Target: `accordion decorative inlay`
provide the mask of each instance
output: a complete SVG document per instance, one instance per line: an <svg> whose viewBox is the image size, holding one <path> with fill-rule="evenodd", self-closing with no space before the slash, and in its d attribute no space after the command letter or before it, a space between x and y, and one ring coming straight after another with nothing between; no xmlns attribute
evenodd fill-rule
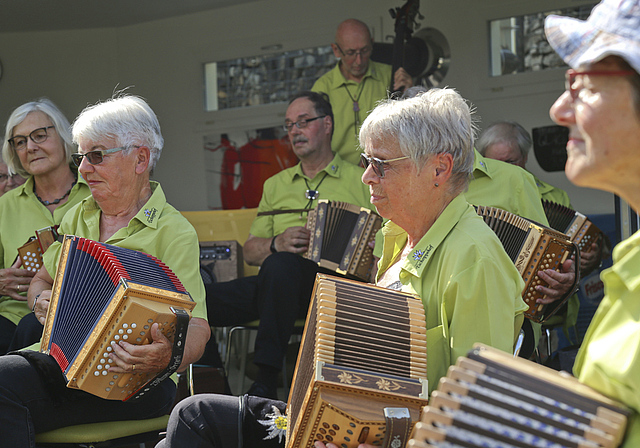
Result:
<svg viewBox="0 0 640 448"><path fill-rule="evenodd" d="M334 443L341 447L354 448L360 443L379 445L391 434L387 430L385 414L396 408L406 408L413 423L419 419L420 412L427 402L427 356L424 310L421 300L413 295L341 278L318 274L304 331L287 409L289 419L286 447L311 448L315 440Z"/></svg>
<svg viewBox="0 0 640 448"><path fill-rule="evenodd" d="M543 207L551 228L556 230L565 234L579 247L580 251L589 251L592 243L596 241L602 234L601 230L596 226L584 215L570 208L554 202L546 200L542 200Z"/></svg>
<svg viewBox="0 0 640 448"><path fill-rule="evenodd" d="M538 271L548 269L559 270L563 262L572 256L577 250L575 246L566 235L562 233L500 209L491 207L479 206L477 212L497 235L506 251L525 281L525 288L523 292L523 299L529 308L524 314L528 318L536 322L543 322L557 312L568 299L573 292L574 288L562 298L546 305L537 304L536 300L544 296L534 289L538 285L547 286L547 283L538 276ZM579 277L578 267L576 263L576 277L575 286Z"/></svg>
<svg viewBox="0 0 640 448"><path fill-rule="evenodd" d="M476 345L467 356L458 358L455 366L451 366L446 377L441 379L437 390L432 393L429 406L424 409L421 423L417 424L414 437L407 446L414 448L439 447L567 447L614 448L621 442L630 412L625 406L600 394L569 375L482 345Z"/></svg>
<svg viewBox="0 0 640 448"><path fill-rule="evenodd" d="M179 280L167 266L156 258L147 254L66 234L64 238L40 350L54 357L68 382L66 387L79 389L106 399L123 400L140 397L176 371L181 362L191 310L196 305ZM109 354L112 350L111 343L123 341L138 345L152 343L151 326L157 322L162 333L173 343L172 359L168 367L160 373L113 373L108 371L110 365Z"/></svg>
<svg viewBox="0 0 640 448"><path fill-rule="evenodd" d="M321 266L349 277L368 281L374 261L372 251L368 244L370 241L374 241L376 233L381 228L382 218L377 214L368 209L344 202L335 201L319 200L315 209L309 211L306 226L311 234L308 251L303 255Z"/></svg>

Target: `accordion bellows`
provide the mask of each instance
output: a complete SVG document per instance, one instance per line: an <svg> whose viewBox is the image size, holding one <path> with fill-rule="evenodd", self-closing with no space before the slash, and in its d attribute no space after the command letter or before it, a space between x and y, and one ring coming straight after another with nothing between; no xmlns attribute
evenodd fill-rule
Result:
<svg viewBox="0 0 640 448"><path fill-rule="evenodd" d="M373 267L373 249L369 247L369 242L374 241L376 233L381 227L382 217L368 209L344 202L323 200L319 200L316 208L309 211L306 226L311 232L309 247L304 256L321 266L348 277L368 281Z"/></svg>
<svg viewBox="0 0 640 448"><path fill-rule="evenodd" d="M522 297L529 309L524 313L526 317L536 322L543 322L556 313L569 298L569 293L562 299L546 305L536 303L537 299L544 296L534 288L538 285L547 286L547 283L538 276L538 271L548 269L559 270L563 262L577 252L575 246L565 234L541 225L503 210L491 207L479 206L477 212L497 235L505 250L524 280L525 286ZM576 283L580 274L576 270Z"/></svg>
<svg viewBox="0 0 640 448"><path fill-rule="evenodd" d="M68 382L67 387L83 390L106 399L123 400L139 397L173 373L181 362L190 314L195 304L179 280L165 264L151 255L74 236L65 235L63 242L41 345L41 351L49 354L56 360ZM126 341L136 345L152 343L150 328L156 321L166 337L173 342L174 347L169 367L159 374L134 372L117 374L108 372L110 365L109 357L112 342Z"/></svg>
<svg viewBox="0 0 640 448"><path fill-rule="evenodd" d="M558 372L543 366L479 344L465 357L460 357L455 366L450 367L447 376L441 379L437 390L432 393L429 406L424 409L421 422L416 427L414 437L407 445L411 448L440 447L516 447L520 448L543 447L610 448L618 446L622 439L630 412L625 406L606 397L578 381L565 372Z"/></svg>
<svg viewBox="0 0 640 448"><path fill-rule="evenodd" d="M427 402L427 354L424 312L421 300L413 295L341 278L318 274L304 331L287 409L289 417L286 447L311 448L315 440L334 443L341 447L354 448L360 443L380 445L386 435L384 408L408 408L413 422L418 420L422 408Z"/></svg>
<svg viewBox="0 0 640 448"><path fill-rule="evenodd" d="M596 241L602 233L600 229L596 226L584 215L570 208L554 202L546 200L542 200L543 207L546 216L549 222L550 227L565 234L579 247L580 251L589 251L592 243Z"/></svg>

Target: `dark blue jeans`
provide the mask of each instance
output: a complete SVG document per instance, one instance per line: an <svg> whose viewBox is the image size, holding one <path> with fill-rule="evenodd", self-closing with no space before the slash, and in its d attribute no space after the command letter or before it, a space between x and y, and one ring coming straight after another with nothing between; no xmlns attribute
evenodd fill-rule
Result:
<svg viewBox="0 0 640 448"><path fill-rule="evenodd" d="M145 419L160 416L169 412L173 403L175 394L175 384L169 379L135 402L125 402L113 400L106 400L84 392L67 388L61 371L57 367L57 374L51 375L43 379L36 368L31 363L35 361L55 372L56 363L49 355L37 354L29 360L20 355L11 354L0 357L0 445L8 447L35 447L34 434L72 425L108 421Z"/></svg>

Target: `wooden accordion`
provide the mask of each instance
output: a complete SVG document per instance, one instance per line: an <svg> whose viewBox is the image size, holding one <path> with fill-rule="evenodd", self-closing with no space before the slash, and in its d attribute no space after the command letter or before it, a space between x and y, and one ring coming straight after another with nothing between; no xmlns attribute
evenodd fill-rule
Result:
<svg viewBox="0 0 640 448"><path fill-rule="evenodd" d="M288 423L286 448L311 448L315 440L333 443L346 448L355 448L361 443L380 445L386 437L399 437L385 426L387 415L402 407L415 423L428 399L425 318L421 300L413 295L341 278L318 274L314 288L287 407ZM409 434L412 425L406 425L405 436Z"/></svg>
<svg viewBox="0 0 640 448"><path fill-rule="evenodd" d="M579 277L578 268L576 264L576 278L573 289L562 299L546 305L536 303L536 299L543 298L543 295L535 290L535 286L539 285L548 286L545 281L539 278L538 271L546 269L558 270L566 259L577 253L577 248L565 234L536 223L503 210L491 207L479 206L477 212L497 235L509 257L513 262L525 281L525 288L523 292L523 299L529 308L524 314L528 318L536 322L543 322L556 313L568 299L573 292Z"/></svg>
<svg viewBox="0 0 640 448"><path fill-rule="evenodd" d="M43 260L42 256L51 244L58 239L59 236L56 230L57 226L53 227L47 227L36 231L36 235L31 237L27 243L18 248L19 257L21 258L23 267L27 270L37 272L43 264Z"/></svg>
<svg viewBox="0 0 640 448"><path fill-rule="evenodd" d="M82 390L102 398L125 401L131 398L138 398L175 372L181 363L191 310L196 305L179 280L167 266L155 257L136 251L106 244L75 236L65 235L55 278L40 351L50 354L60 366L67 381L67 387ZM111 344L123 341L138 345L152 343L151 327L156 321L166 337L173 342L172 358L168 367L158 374L137 372L109 373L109 354L112 350Z"/></svg>
<svg viewBox="0 0 640 448"><path fill-rule="evenodd" d="M344 202L319 200L315 209L309 211L306 226L311 233L308 251L303 256L315 262L320 266L352 278L368 281L374 261L373 256L373 249L369 247L369 242L374 241L376 233L381 228L382 218L377 214L368 209Z"/></svg>
<svg viewBox="0 0 640 448"><path fill-rule="evenodd" d="M441 447L557 447L602 448L617 447L623 438L629 410L619 403L613 401L581 383L567 373L558 372L543 366L482 345L476 345L466 357L460 357L455 366L450 367L447 376L441 379L437 390L432 393L429 405L423 412L421 423L417 424L414 437L407 445L412 448Z"/></svg>
<svg viewBox="0 0 640 448"><path fill-rule="evenodd" d="M554 202L546 200L542 200L543 207L550 226L552 228L567 235L572 242L576 244L581 251L589 251L592 243L596 241L602 234L601 230L596 226L584 215L570 208Z"/></svg>

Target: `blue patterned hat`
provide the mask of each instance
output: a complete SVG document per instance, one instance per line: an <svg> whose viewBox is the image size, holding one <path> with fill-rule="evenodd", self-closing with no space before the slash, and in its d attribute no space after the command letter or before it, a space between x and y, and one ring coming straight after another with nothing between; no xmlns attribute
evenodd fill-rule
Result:
<svg viewBox="0 0 640 448"><path fill-rule="evenodd" d="M587 21L553 15L548 16L545 21L545 30L549 43L568 65L575 69L582 65L596 62L607 56L621 56L640 74L640 0L604 0L594 8Z"/></svg>

